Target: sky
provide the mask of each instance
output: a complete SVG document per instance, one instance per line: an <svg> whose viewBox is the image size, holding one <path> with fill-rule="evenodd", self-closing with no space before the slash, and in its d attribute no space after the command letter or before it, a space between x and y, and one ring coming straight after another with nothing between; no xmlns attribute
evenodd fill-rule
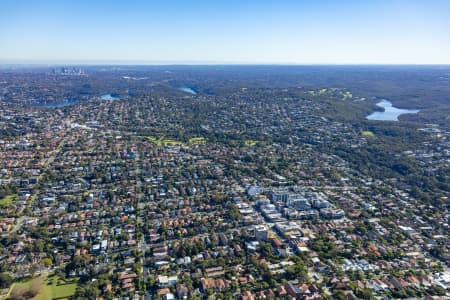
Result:
<svg viewBox="0 0 450 300"><path fill-rule="evenodd" d="M141 64L450 64L450 0L256 0L71 0L0 0L0 63L32 63Z"/></svg>

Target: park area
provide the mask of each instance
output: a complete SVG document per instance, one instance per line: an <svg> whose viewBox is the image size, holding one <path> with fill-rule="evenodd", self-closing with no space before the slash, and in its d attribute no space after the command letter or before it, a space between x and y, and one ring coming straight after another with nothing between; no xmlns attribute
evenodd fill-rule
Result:
<svg viewBox="0 0 450 300"><path fill-rule="evenodd" d="M16 195L8 195L0 199L0 207L6 208L10 206L10 205L14 199L15 197L16 199Z"/></svg>
<svg viewBox="0 0 450 300"><path fill-rule="evenodd" d="M8 297L3 296L3 299L22 299L43 300L62 299L66 299L74 294L77 286L77 280L66 281L54 275L50 276L45 276L43 275L32 279L16 283L14 283L8 296Z"/></svg>

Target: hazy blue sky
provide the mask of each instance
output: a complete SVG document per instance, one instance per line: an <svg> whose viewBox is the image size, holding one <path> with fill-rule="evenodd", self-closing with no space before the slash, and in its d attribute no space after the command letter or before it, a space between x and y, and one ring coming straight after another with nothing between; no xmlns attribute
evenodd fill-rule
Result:
<svg viewBox="0 0 450 300"><path fill-rule="evenodd" d="M163 0L159 1L105 0L0 0L0 62L87 63L296 63L302 64L323 63L379 63L450 64L450 0L294 0L290 1L276 0Z"/></svg>

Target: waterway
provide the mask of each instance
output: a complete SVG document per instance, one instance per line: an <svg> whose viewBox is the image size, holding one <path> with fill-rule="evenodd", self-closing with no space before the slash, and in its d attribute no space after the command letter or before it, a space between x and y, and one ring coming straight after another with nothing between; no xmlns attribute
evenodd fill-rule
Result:
<svg viewBox="0 0 450 300"><path fill-rule="evenodd" d="M194 95L198 94L197 93L195 90L189 87L182 87L178 88L178 90Z"/></svg>
<svg viewBox="0 0 450 300"><path fill-rule="evenodd" d="M80 101L77 100L72 100L68 101L52 102L39 102L33 105L38 107L55 108L59 108L73 105Z"/></svg>
<svg viewBox="0 0 450 300"><path fill-rule="evenodd" d="M74 99L72 100L68 100L56 102L37 102L37 103L33 105L39 107L54 108L59 108L73 105L81 101L79 100ZM118 100L121 98L114 96L110 94L106 94L101 96L100 95L100 99L106 101L113 101Z"/></svg>
<svg viewBox="0 0 450 300"><path fill-rule="evenodd" d="M113 101L121 99L118 97L113 96L110 94L106 94L104 95L102 95L101 98L100 96L101 100L109 101Z"/></svg>
<svg viewBox="0 0 450 300"><path fill-rule="evenodd" d="M398 121L398 117L401 115L406 114L415 114L419 112L421 110L415 109L401 109L394 107L390 101L383 99L383 100L377 103L376 105L384 109L384 111L376 111L372 113L366 117L368 120L391 121Z"/></svg>

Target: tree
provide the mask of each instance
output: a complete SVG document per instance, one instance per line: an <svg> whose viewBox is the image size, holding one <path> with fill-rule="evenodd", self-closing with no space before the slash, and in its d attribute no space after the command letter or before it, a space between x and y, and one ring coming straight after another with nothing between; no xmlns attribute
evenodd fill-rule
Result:
<svg viewBox="0 0 450 300"><path fill-rule="evenodd" d="M299 259L298 259L293 266L291 266L287 269L287 273L290 278L293 279L301 278L303 280L307 280L308 278L308 272L306 267L305 266L303 261Z"/></svg>
<svg viewBox="0 0 450 300"><path fill-rule="evenodd" d="M357 289L355 295L360 298L366 300L370 300L374 299L373 293L371 289L365 289L367 288L361 290Z"/></svg>
<svg viewBox="0 0 450 300"><path fill-rule="evenodd" d="M8 288L12 283L12 279L10 275L6 273L0 273L0 288Z"/></svg>
<svg viewBox="0 0 450 300"><path fill-rule="evenodd" d="M338 290L334 293L333 298L341 300L344 300L345 298L345 294L342 290Z"/></svg>
<svg viewBox="0 0 450 300"><path fill-rule="evenodd" d="M97 286L90 284L83 287L79 287L76 291L75 295L74 296L75 299L96 299L97 297L100 293L100 291Z"/></svg>
<svg viewBox="0 0 450 300"><path fill-rule="evenodd" d="M273 252L274 250L272 246L268 243L262 242L260 242L260 246L259 246L261 254L265 257L268 258L272 257Z"/></svg>
<svg viewBox="0 0 450 300"><path fill-rule="evenodd" d="M41 262L44 266L48 268L49 267L52 265L52 260L49 258L45 258L41 260Z"/></svg>
<svg viewBox="0 0 450 300"><path fill-rule="evenodd" d="M430 295L445 296L446 294L446 290L442 287L437 285L433 285L427 289L427 291Z"/></svg>

